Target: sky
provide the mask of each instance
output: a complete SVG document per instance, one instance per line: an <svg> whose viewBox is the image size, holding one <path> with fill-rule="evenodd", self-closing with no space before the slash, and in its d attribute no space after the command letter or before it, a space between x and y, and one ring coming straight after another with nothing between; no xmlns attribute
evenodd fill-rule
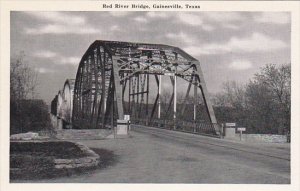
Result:
<svg viewBox="0 0 300 191"><path fill-rule="evenodd" d="M24 62L38 73L37 98L45 100L48 105L62 87L67 78L75 79L79 61L89 46L96 40L108 40L165 44L179 47L200 61L201 66L207 86L208 92L213 94L221 91L223 83L227 81L236 81L242 84L246 83L266 64L271 63L277 65L291 63L291 27L290 14L286 12L128 12L103 12L39 12L33 11L29 12L11 11L11 58L18 56L21 52L25 53Z"/></svg>

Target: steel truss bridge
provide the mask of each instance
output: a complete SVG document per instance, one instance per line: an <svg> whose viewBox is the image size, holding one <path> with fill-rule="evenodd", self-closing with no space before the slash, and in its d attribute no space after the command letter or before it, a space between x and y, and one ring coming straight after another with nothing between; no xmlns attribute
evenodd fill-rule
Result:
<svg viewBox="0 0 300 191"><path fill-rule="evenodd" d="M206 85L199 61L194 58L179 48L167 45L109 41L102 41L98 40L91 44L81 59L76 76L75 84L72 96L73 104L72 111L67 111L72 115L70 117L73 128L95 129L100 128L110 128L116 125L117 119L124 119L124 115L130 115L132 123L203 134L218 135L220 131L211 103L209 99ZM171 89L167 102L162 102L162 95L165 89L166 83ZM178 104L178 91L182 91L185 90L183 99ZM179 86L179 79L181 82Z"/></svg>

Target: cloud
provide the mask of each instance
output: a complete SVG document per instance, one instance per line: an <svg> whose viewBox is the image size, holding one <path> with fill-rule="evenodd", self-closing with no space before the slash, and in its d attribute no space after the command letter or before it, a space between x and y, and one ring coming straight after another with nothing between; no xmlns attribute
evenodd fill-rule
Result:
<svg viewBox="0 0 300 191"><path fill-rule="evenodd" d="M146 23L149 21L144 17L136 17L132 20L138 21L136 22Z"/></svg>
<svg viewBox="0 0 300 191"><path fill-rule="evenodd" d="M172 16L173 16L177 17L180 21L185 23L188 24L197 26L203 24L203 21L226 22L227 23L232 22L241 21L246 18L240 13L238 12L204 12L198 13L186 12L182 12L175 14L173 13L175 12L147 12L146 16L150 18L168 18Z"/></svg>
<svg viewBox="0 0 300 191"><path fill-rule="evenodd" d="M218 23L218 26L220 26L224 28L235 30L239 29L239 22L245 20L245 16L239 12L203 12L203 17L206 22L212 23Z"/></svg>
<svg viewBox="0 0 300 191"><path fill-rule="evenodd" d="M46 50L42 50L44 51L39 51L34 53L33 56L41 58L52 58L58 55L54 52Z"/></svg>
<svg viewBox="0 0 300 191"><path fill-rule="evenodd" d="M167 19L165 18L173 17L178 20L178 21L187 25L194 26L199 26L205 31L213 31L217 27L213 26L216 22L221 26L225 28L234 29L234 30L238 29L238 25L235 23L244 19L244 17L241 13L233 12L203 12L199 14L200 13L182 12L177 13L169 12L148 12L146 15L147 17L152 18Z"/></svg>
<svg viewBox="0 0 300 191"><path fill-rule="evenodd" d="M131 14L134 12L126 11L113 11L109 12L109 14L115 17L123 17Z"/></svg>
<svg viewBox="0 0 300 191"><path fill-rule="evenodd" d="M121 30L119 26L118 25L114 25L110 27L110 30L113 31L120 31Z"/></svg>
<svg viewBox="0 0 300 191"><path fill-rule="evenodd" d="M187 25L194 26L198 26L202 28L202 30L207 31L212 31L216 28L210 24L204 23L202 16L198 14L196 14L180 12L181 13L177 13L175 16L179 21Z"/></svg>
<svg viewBox="0 0 300 191"><path fill-rule="evenodd" d="M202 49L204 48L197 46L189 46L187 47L183 47L183 50L189 54L193 56L198 56L206 54L210 54L206 51Z"/></svg>
<svg viewBox="0 0 300 191"><path fill-rule="evenodd" d="M208 19L212 21L219 22L230 22L239 21L244 19L244 16L241 14L237 12L203 12L203 15Z"/></svg>
<svg viewBox="0 0 300 191"><path fill-rule="evenodd" d="M78 65L80 61L81 58L79 57L62 57L60 60L61 63L63 64Z"/></svg>
<svg viewBox="0 0 300 191"><path fill-rule="evenodd" d="M64 56L54 52L47 50L39 50L41 51L34 52L32 56L44 59L49 59L53 61L53 63L58 64L75 65L79 64L81 58L77 57L72 57L74 56L68 57Z"/></svg>
<svg viewBox="0 0 300 191"><path fill-rule="evenodd" d="M253 33L251 37L245 38L238 38L234 37L230 39L230 40L226 45L222 47L222 49L232 51L251 52L261 51L265 52L266 51L271 51L286 48L286 43L280 40L274 39L270 37L260 33ZM230 48L226 48L227 45Z"/></svg>
<svg viewBox="0 0 300 191"><path fill-rule="evenodd" d="M203 24L202 27L203 30L208 31L212 31L216 28L212 26L213 25Z"/></svg>
<svg viewBox="0 0 300 191"><path fill-rule="evenodd" d="M228 67L231 69L236 70L245 70L249 69L253 67L253 65L250 61L246 60L235 60L237 61L232 61L234 62L230 63Z"/></svg>
<svg viewBox="0 0 300 191"><path fill-rule="evenodd" d="M238 12L204 12L204 17L207 22L216 22L220 26L223 28L227 29L238 30L239 28L239 23L244 20L245 20L245 16L242 13Z"/></svg>
<svg viewBox="0 0 300 191"><path fill-rule="evenodd" d="M48 24L37 28L25 28L25 33L33 35L44 34L93 34L100 33L102 32L98 29L92 27L86 26L84 27L79 25L77 26L72 26L52 24Z"/></svg>
<svg viewBox="0 0 300 191"><path fill-rule="evenodd" d="M102 32L100 30L89 25L86 21L84 17L73 14L61 12L27 12L25 13L36 18L43 21L44 22L43 24L39 23L36 27L28 28L24 28L25 33L28 34L32 35L49 34L94 34Z"/></svg>
<svg viewBox="0 0 300 191"><path fill-rule="evenodd" d="M259 23L265 23L282 24L286 24L290 23L290 14L285 12L265 12L254 16L254 21L255 21Z"/></svg>
<svg viewBox="0 0 300 191"><path fill-rule="evenodd" d="M173 40L177 41L179 40L187 44L190 44L195 42L197 40L191 35L189 35L181 31L182 32L176 33L170 33L166 34L166 37Z"/></svg>
<svg viewBox="0 0 300 191"><path fill-rule="evenodd" d="M178 14L177 12L177 17L179 20L180 21L186 24L194 26L199 26L203 24L203 22L202 18L198 15L189 13L179 12Z"/></svg>
<svg viewBox="0 0 300 191"><path fill-rule="evenodd" d="M232 52L240 53L261 52L267 52L279 50L287 47L287 44L281 40L273 39L270 37L260 33L254 33L250 36L242 38L234 37L233 37L228 41L225 43L216 43L204 44L201 46L192 46L186 47L183 49L195 56L200 55L201 55L224 54Z"/></svg>
<svg viewBox="0 0 300 191"><path fill-rule="evenodd" d="M71 24L83 24L85 23L85 19L84 17L73 14L69 14L62 12L43 12L32 11L28 12L23 12L25 13L32 16L37 18L38 19L56 23L66 24L70 25Z"/></svg>
<svg viewBox="0 0 300 191"><path fill-rule="evenodd" d="M166 13L166 12L147 12L146 16L150 17L151 18L167 18L171 15Z"/></svg>
<svg viewBox="0 0 300 191"><path fill-rule="evenodd" d="M50 69L44 68L35 68L35 71L41 73L41 74L48 73L53 73L54 71Z"/></svg>
<svg viewBox="0 0 300 191"><path fill-rule="evenodd" d="M221 27L234 30L238 30L240 27L237 25L229 23L225 23L221 25L223 26Z"/></svg>

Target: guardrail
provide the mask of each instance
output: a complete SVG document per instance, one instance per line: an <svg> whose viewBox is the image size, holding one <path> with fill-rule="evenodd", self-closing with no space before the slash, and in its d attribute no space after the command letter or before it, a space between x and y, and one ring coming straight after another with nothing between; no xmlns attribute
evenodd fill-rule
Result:
<svg viewBox="0 0 300 191"><path fill-rule="evenodd" d="M198 134L216 137L221 137L215 132L214 127L215 125L219 125L220 124L216 124L204 122L191 122L179 120L178 121L161 119L150 119L152 120L147 119L143 119L139 118L141 119L131 119L131 123L133 124L142 125L172 130L185 132L190 133Z"/></svg>

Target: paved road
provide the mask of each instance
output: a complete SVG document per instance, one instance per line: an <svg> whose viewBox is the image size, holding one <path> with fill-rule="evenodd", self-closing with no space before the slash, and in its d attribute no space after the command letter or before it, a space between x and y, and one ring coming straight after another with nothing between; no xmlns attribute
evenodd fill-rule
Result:
<svg viewBox="0 0 300 191"><path fill-rule="evenodd" d="M207 183L211 184L222 183L239 183L243 184L247 183L262 184L290 184L290 149L288 144L248 144L189 134L153 128L135 127L131 133L131 138L114 140L86 140L81 142L92 148L103 148L112 150L117 157L117 161L114 165L85 174L47 180L41 180L38 182L77 182L110 183Z"/></svg>

